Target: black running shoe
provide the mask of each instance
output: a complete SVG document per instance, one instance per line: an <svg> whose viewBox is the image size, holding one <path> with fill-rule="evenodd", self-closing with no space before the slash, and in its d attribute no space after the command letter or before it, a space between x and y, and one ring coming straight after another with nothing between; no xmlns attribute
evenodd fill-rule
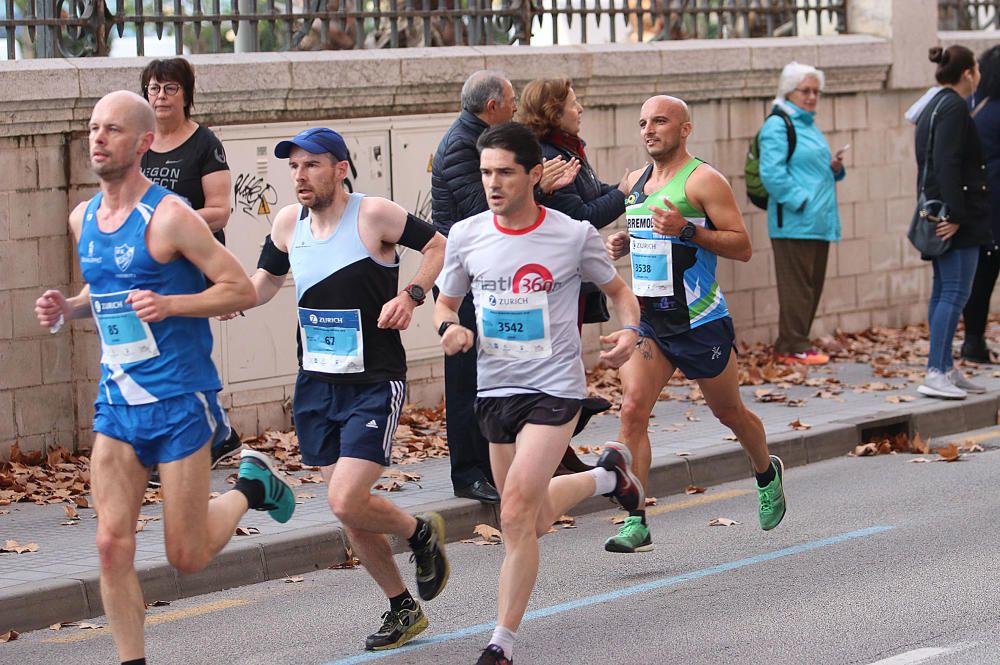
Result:
<svg viewBox="0 0 1000 665"><path fill-rule="evenodd" d="M494 644L490 644L483 651L477 661L476 665L513 665L513 661L505 656L503 649L499 646Z"/></svg>
<svg viewBox="0 0 1000 665"><path fill-rule="evenodd" d="M445 550L445 527L443 518L437 512L430 512L415 516L419 523L418 529L423 531L419 540L425 544L414 549L410 559L416 563L416 575L419 597L424 600L431 600L439 595L445 587L449 578L450 570Z"/></svg>
<svg viewBox="0 0 1000 665"><path fill-rule="evenodd" d="M643 509L645 505L645 495L643 487L631 470L632 462L632 456L626 445L617 442L609 442L605 444L604 449L597 463L598 466L615 473L617 477L616 489L609 495L617 499L618 503L627 510L631 511Z"/></svg>
<svg viewBox="0 0 1000 665"><path fill-rule="evenodd" d="M367 637L365 649L370 651L395 649L402 646L428 627L428 621L419 604L414 600L407 600L398 612L388 611L382 614L383 623L380 629L375 633Z"/></svg>
<svg viewBox="0 0 1000 665"><path fill-rule="evenodd" d="M230 428L230 432L227 439L211 449L211 468L214 469L224 460L239 452L242 447L241 437L234 429Z"/></svg>

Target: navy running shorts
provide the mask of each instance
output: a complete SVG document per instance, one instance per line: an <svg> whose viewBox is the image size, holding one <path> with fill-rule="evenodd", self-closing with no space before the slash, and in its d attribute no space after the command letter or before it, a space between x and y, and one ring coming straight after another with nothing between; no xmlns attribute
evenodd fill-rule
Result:
<svg viewBox="0 0 1000 665"><path fill-rule="evenodd" d="M643 315L640 321L642 337L653 340L667 359L688 378L693 379L714 378L723 372L735 347L735 335L732 319L728 316L717 319L680 334L664 337L657 336L652 326Z"/></svg>
<svg viewBox="0 0 1000 665"><path fill-rule="evenodd" d="M299 372L293 400L293 413L303 464L311 466L328 466L334 464L342 457L368 460L383 466L390 465L393 437L401 415L406 393L405 381L396 380L365 384L343 384L328 382Z"/></svg>
<svg viewBox="0 0 1000 665"><path fill-rule="evenodd" d="M514 443L518 434L526 423L550 426L560 426L573 419L581 409L583 400L556 397L543 393L537 392L500 397L477 397L473 406L483 435L492 443L503 444Z"/></svg>
<svg viewBox="0 0 1000 665"><path fill-rule="evenodd" d="M131 444L141 463L148 467L158 464L176 461L187 457L216 439L223 433L228 436L228 420L218 401L216 390L185 394L146 404L134 405L115 405L102 402L95 403L94 432Z"/></svg>

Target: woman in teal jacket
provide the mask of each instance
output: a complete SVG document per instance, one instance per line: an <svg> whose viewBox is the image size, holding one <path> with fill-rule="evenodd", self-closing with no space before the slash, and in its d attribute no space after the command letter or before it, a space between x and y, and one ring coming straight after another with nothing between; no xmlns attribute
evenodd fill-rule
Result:
<svg viewBox="0 0 1000 665"><path fill-rule="evenodd" d="M835 183L844 178L843 152L847 145L832 155L825 137L813 120L824 83L823 72L808 65L792 62L785 66L781 75L773 111L790 117L794 130L793 151L789 158L790 135L785 120L778 115L769 115L760 133L760 177L768 192L768 223L774 258L779 304L779 332L774 351L779 362L811 365L826 364L830 358L811 347L809 333L822 294L830 242L839 241L841 233Z"/></svg>

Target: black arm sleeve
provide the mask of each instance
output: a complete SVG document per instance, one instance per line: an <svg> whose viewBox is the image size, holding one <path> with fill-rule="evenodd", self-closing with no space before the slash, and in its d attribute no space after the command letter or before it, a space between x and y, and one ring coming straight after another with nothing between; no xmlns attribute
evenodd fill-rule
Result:
<svg viewBox="0 0 1000 665"><path fill-rule="evenodd" d="M267 235L256 268L263 269L273 275L278 276L284 276L289 272L290 266L288 253L280 250L274 245L270 235Z"/></svg>
<svg viewBox="0 0 1000 665"><path fill-rule="evenodd" d="M408 212L406 223L402 234L398 241L398 244L421 252L423 249L437 233L436 228L432 225L409 213Z"/></svg>

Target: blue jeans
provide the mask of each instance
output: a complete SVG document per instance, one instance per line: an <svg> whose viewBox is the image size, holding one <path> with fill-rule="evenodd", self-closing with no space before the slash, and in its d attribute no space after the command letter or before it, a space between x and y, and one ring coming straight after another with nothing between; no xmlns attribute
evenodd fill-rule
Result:
<svg viewBox="0 0 1000 665"><path fill-rule="evenodd" d="M928 311L928 318L930 333L930 346L927 368L947 372L952 368L952 342L959 318L969 296L979 257L979 247L954 249L933 260L933 282Z"/></svg>

